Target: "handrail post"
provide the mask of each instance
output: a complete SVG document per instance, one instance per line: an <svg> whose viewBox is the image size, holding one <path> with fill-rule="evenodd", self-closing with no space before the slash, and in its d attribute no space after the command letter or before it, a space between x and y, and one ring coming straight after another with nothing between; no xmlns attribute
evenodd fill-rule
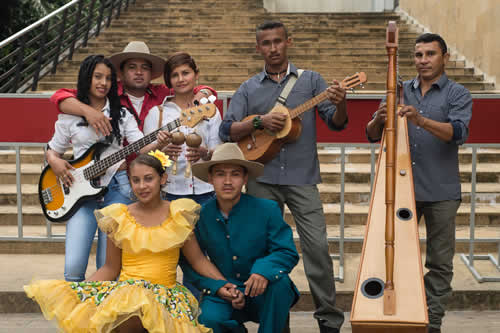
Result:
<svg viewBox="0 0 500 333"><path fill-rule="evenodd" d="M118 19L120 17L122 4L123 0L119 0L118 6L117 13L115 16L115 19Z"/></svg>
<svg viewBox="0 0 500 333"><path fill-rule="evenodd" d="M92 21L95 3L95 0L92 0L90 6L88 14L87 22L87 26L84 40L83 44L83 48L87 46L88 39Z"/></svg>
<svg viewBox="0 0 500 333"><path fill-rule="evenodd" d="M18 233L18 237L22 239L23 237L23 222L22 203L22 199L21 176L21 167L20 146L16 145L15 149L16 153L16 178L17 200L17 215Z"/></svg>
<svg viewBox="0 0 500 333"><path fill-rule="evenodd" d="M104 14L105 4L105 0L100 0L101 5L100 6L99 12L99 16L98 20L96 33L95 35L96 37L99 36L102 23Z"/></svg>
<svg viewBox="0 0 500 333"><path fill-rule="evenodd" d="M60 52L64 38L64 32L68 9L65 9L63 12L62 20L60 24L59 34L58 43L57 41L56 51L54 55L53 61L53 65L51 71L52 75L56 73L57 66L59 62L59 58Z"/></svg>
<svg viewBox="0 0 500 333"><path fill-rule="evenodd" d="M75 45L78 38L78 30L80 22L81 13L83 5L83 0L80 0L78 6L76 18L74 27L73 32L73 36L72 40L68 57L69 60L72 60L72 58L74 51Z"/></svg>
<svg viewBox="0 0 500 333"><path fill-rule="evenodd" d="M126 0L125 7L125 11L128 11L129 1L130 0Z"/></svg>
<svg viewBox="0 0 500 333"><path fill-rule="evenodd" d="M340 198L340 224L339 255L339 280L344 283L344 243L345 237L344 233L345 225L345 165L346 161L345 150L345 146L344 143L341 147L341 178L340 185L341 189Z"/></svg>
<svg viewBox="0 0 500 333"><path fill-rule="evenodd" d="M43 60L48 31L50 20L49 20L45 22L43 30L43 36L40 42L40 47L38 51L37 60L37 67L34 74L32 85L32 91L36 91L42 64Z"/></svg>
<svg viewBox="0 0 500 333"><path fill-rule="evenodd" d="M21 75L23 63L23 57L25 45L25 35L24 35L20 37L19 38L20 46L18 50L16 65L15 79L12 85L11 92L15 93L17 90L19 82L21 78Z"/></svg>
<svg viewBox="0 0 500 333"><path fill-rule="evenodd" d="M112 19L112 15L114 6L114 0L110 0L110 7L109 11L108 18L107 22L106 27L109 27Z"/></svg>
<svg viewBox="0 0 500 333"><path fill-rule="evenodd" d="M474 258L475 236L475 226L476 190L476 186L477 152L477 147L474 145L472 148L471 184L471 201L470 205L471 209L470 216L470 232L469 255L469 262L471 266L474 266Z"/></svg>

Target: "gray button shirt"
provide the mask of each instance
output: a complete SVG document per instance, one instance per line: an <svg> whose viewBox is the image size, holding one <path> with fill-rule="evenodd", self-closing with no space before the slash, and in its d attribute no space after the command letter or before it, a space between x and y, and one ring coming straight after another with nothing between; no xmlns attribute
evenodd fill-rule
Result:
<svg viewBox="0 0 500 333"><path fill-rule="evenodd" d="M260 182L271 184L288 185L304 185L317 184L321 182L319 163L316 144L316 113L313 108L301 114L302 132L298 139L291 143L284 144L274 159L266 164L263 175L256 180ZM249 115L258 114L262 115L268 113L273 107L291 75L298 75L296 67L291 63L286 77L279 83L274 81L263 71L243 83L232 97L229 107L219 131L219 135L223 141L231 141L230 134L230 129L232 122L241 120ZM327 89L328 85L318 72L304 71L293 87L286 101L286 107L290 109L297 107ZM341 130L346 127L347 121L340 129L331 120L337 108L328 99L317 106L319 115L331 130Z"/></svg>
<svg viewBox="0 0 500 333"><path fill-rule="evenodd" d="M448 200L457 200L461 198L461 192L458 155L458 146L465 142L469 133L468 127L472 114L472 99L468 90L461 85L449 79L445 73L432 86L422 98L419 77L403 82L404 104L414 106L424 117L441 122L447 122L452 124L454 132L451 142L444 142L429 132L408 121L409 139L416 201L425 201L432 202Z"/></svg>

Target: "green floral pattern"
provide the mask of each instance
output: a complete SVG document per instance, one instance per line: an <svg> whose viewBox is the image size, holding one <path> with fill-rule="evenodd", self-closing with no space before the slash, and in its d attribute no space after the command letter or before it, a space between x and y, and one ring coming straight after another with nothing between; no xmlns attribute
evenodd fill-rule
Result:
<svg viewBox="0 0 500 333"><path fill-rule="evenodd" d="M130 286L138 286L150 291L156 296L155 299L169 312L171 316L177 319L186 320L190 321L194 325L196 325L196 316L197 302L193 295L182 285L178 283L173 288L168 288L160 284L153 284L148 281L142 280L136 280L130 279L123 281L102 281L80 282L73 282L69 284L71 289L75 291L78 297L81 302L90 302L98 306L110 295L116 290L122 288L126 288Z"/></svg>

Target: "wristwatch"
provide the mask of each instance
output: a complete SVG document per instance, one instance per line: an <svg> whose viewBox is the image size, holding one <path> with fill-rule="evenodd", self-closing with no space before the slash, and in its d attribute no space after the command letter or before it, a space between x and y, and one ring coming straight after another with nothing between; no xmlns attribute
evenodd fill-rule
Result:
<svg viewBox="0 0 500 333"><path fill-rule="evenodd" d="M254 117L252 121L253 127L253 128L257 130L258 129L263 129L264 127L262 125L262 118L259 116L255 116L257 117Z"/></svg>

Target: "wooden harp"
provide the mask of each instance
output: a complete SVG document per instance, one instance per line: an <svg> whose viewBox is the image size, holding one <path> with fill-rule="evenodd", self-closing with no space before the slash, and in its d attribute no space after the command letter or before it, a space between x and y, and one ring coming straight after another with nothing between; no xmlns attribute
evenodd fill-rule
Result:
<svg viewBox="0 0 500 333"><path fill-rule="evenodd" d="M428 319L417 223L411 162L406 118L398 117L396 104L398 31L395 21L390 21L387 28L386 47L388 55L387 96L387 118L381 142L362 251L350 317L353 333L390 333L423 333L427 332Z"/></svg>

